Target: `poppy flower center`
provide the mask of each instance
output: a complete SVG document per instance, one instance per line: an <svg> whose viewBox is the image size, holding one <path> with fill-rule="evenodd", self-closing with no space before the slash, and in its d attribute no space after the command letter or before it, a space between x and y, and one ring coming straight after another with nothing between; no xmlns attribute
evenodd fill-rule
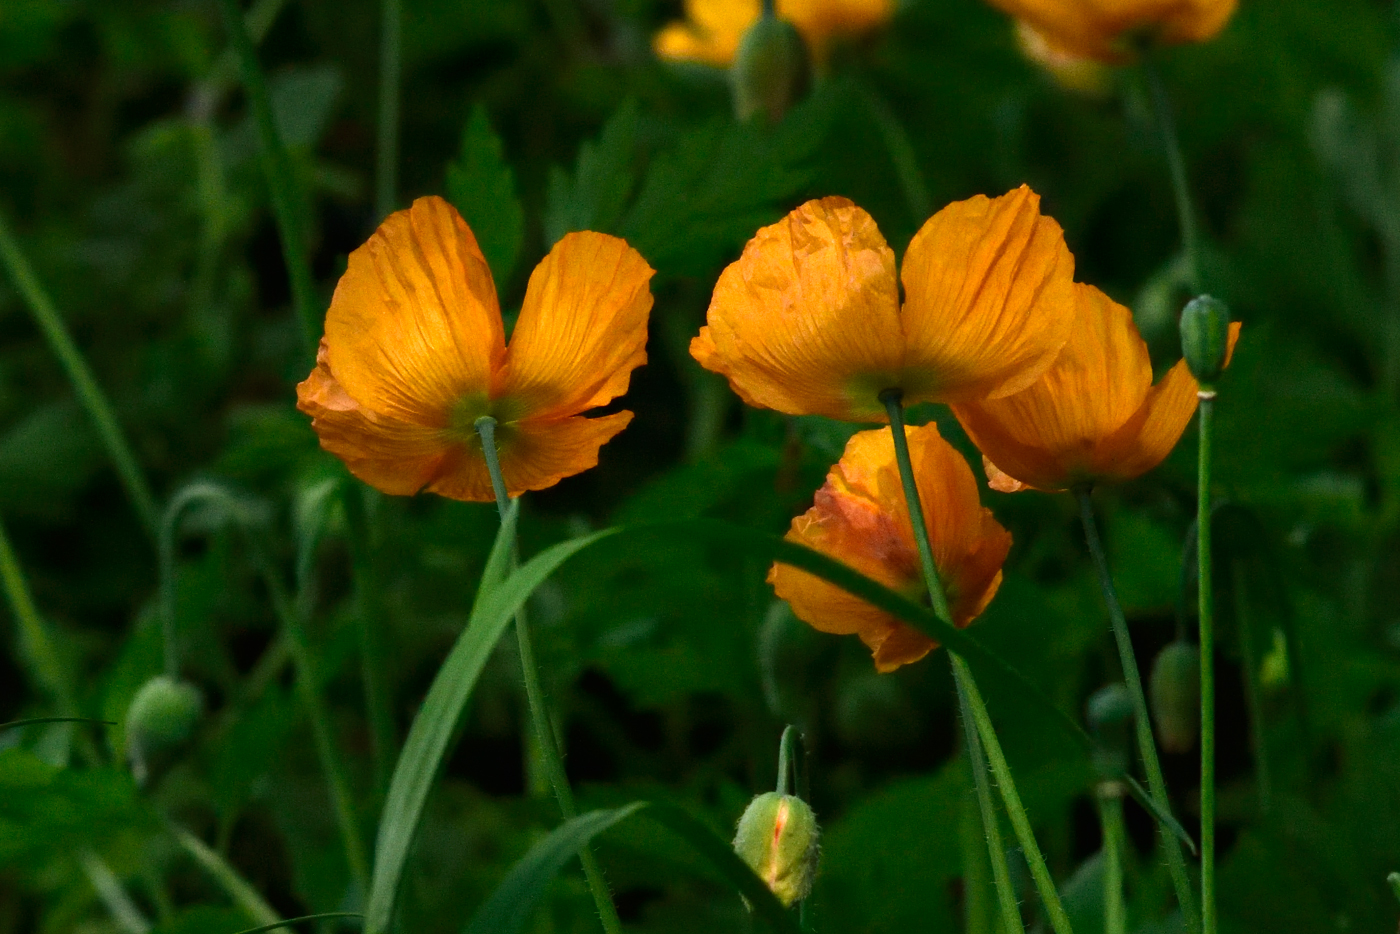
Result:
<svg viewBox="0 0 1400 934"><path fill-rule="evenodd" d="M490 416L497 421L498 442L505 442L513 433L514 425L527 414L518 399L508 396L492 399L485 393L473 393L458 400L450 409L446 432L458 441L476 442L477 437L476 422L483 417Z"/></svg>

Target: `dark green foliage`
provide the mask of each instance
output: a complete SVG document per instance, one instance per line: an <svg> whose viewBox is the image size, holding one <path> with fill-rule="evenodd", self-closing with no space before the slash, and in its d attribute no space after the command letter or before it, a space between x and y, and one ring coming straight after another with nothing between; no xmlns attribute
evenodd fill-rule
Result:
<svg viewBox="0 0 1400 934"><path fill-rule="evenodd" d="M595 229L625 237L657 271L648 361L619 405L637 414L592 470L524 500L518 531L522 559L609 526L685 520L663 532L603 535L538 584L530 603L540 664L582 810L619 821L594 841L629 934L714 934L751 923L723 866L628 805L665 801L723 845L753 794L772 789L777 739L788 722L802 729L824 851L807 913L814 932L963 931L980 833L944 655L880 677L857 641L819 634L795 619L765 583L773 537L804 509L856 427L747 409L687 355L718 274L755 232L810 196L846 195L873 214L898 257L933 205L1030 182L1067 233L1077 275L1133 307L1159 374L1179 358L1177 318L1187 300L1171 188L1140 75L1122 68L1107 98L1074 97L1018 56L1006 18L980 0L908 0L884 33L839 46L809 94L773 126L736 124L724 74L656 62L649 39L683 4L650 0L404 0L401 205L428 193L448 196L475 230L509 316L535 264L565 231ZM358 482L318 446L292 390L307 368L253 119L214 3L157 0L0 0L0 211L91 367L160 503L205 481L257 510L255 536L209 507L181 511L172 546L178 673L205 696L207 712L138 786L125 726L48 722L0 731L0 934L121 931L100 865L155 934L231 934L263 924L176 840L185 828L239 872L276 917L364 910L377 897L357 889L270 583L281 581L310 657L360 834L375 841L396 756L471 617L498 525L493 505L374 495L347 509ZM1220 904L1225 931L1394 931L1400 909L1386 882L1400 854L1400 96L1400 31L1391 4L1366 0L1246 1L1218 40L1161 54L1203 231L1202 279L1245 327L1215 404ZM9 602L0 607L0 722L69 715L122 723L140 687L164 669L159 563L102 442L7 271L0 266L0 513L72 691L72 712L42 678ZM1122 677L1070 496L982 493L1016 539L999 594L968 635L1043 691L969 654L1077 934L1101 930L1103 869L1094 803L1095 761L1058 720ZM398 931L461 931L561 821L533 752L514 639L477 644L470 690L442 712L415 825L394 839L403 870L393 914ZM255 33L276 127L286 146L322 309L349 254L372 233L379 3L259 0ZM1094 497L1140 663L1193 634L1195 595L1180 552L1195 511L1195 428L1156 472ZM1154 934L1181 929L1148 813L1127 799L1129 930ZM600 931L576 860L532 880L526 931ZM1164 757L1174 814L1197 833L1195 750ZM978 467L979 457L946 412L929 407L912 420L932 420ZM388 705L380 724L366 712L365 654ZM1020 857L1011 866L1029 925L1042 920ZM374 593L357 589L351 558L373 567ZM354 920L324 920L301 930L359 930Z"/></svg>

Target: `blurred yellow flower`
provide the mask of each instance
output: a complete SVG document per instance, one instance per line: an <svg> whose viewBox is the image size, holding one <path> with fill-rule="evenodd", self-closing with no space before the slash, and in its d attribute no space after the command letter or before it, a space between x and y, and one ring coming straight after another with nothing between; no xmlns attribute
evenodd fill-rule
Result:
<svg viewBox="0 0 1400 934"><path fill-rule="evenodd" d="M1236 8L1237 0L987 0L994 6L1030 25L1053 47L1062 53L1112 63L1122 62L1132 57L1134 39L1140 38L1156 43L1173 44L1204 41L1213 37L1223 29Z"/></svg>
<svg viewBox="0 0 1400 934"><path fill-rule="evenodd" d="M732 63L743 34L759 17L762 8L759 0L685 0L686 20L669 24L654 36L654 49L660 57L671 60L697 62L723 68ZM894 0L776 0L777 16L792 23L802 35L817 62L824 61L831 41L838 36L854 36L870 31L886 23L894 13Z"/></svg>

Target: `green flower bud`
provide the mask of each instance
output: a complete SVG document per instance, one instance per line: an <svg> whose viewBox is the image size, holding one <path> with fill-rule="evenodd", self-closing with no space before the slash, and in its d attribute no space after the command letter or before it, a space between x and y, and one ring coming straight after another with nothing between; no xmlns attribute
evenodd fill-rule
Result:
<svg viewBox="0 0 1400 934"><path fill-rule="evenodd" d="M1149 696L1152 716L1162 748L1170 753L1186 753L1195 745L1199 728L1200 677L1198 649L1183 641L1176 641L1166 646L1154 661L1149 681Z"/></svg>
<svg viewBox="0 0 1400 934"><path fill-rule="evenodd" d="M1129 763L1129 730L1133 717L1132 699L1126 685L1119 683L1112 683L1096 691L1087 702L1086 715L1090 731L1096 741L1093 757L1096 767L1105 778L1126 771Z"/></svg>
<svg viewBox="0 0 1400 934"><path fill-rule="evenodd" d="M800 35L792 24L766 11L743 35L730 70L730 76L736 115L741 122L747 122L762 113L770 123L777 123L792 105L806 93L810 72L806 47Z"/></svg>
<svg viewBox="0 0 1400 934"><path fill-rule="evenodd" d="M177 745L187 739L202 716L204 705L202 695L194 685L162 675L150 679L137 692L128 709L126 721L127 744L138 779L143 779L151 756Z"/></svg>
<svg viewBox="0 0 1400 934"><path fill-rule="evenodd" d="M810 892L819 859L819 829L812 809L799 797L770 792L755 797L739 820L734 845L735 852L755 871L784 906L805 898Z"/></svg>
<svg viewBox="0 0 1400 934"><path fill-rule="evenodd" d="M1208 386L1214 383L1222 373L1228 356L1230 316L1228 305L1208 295L1201 295L1191 301L1183 311L1179 325L1182 343L1183 355L1191 372L1199 383Z"/></svg>

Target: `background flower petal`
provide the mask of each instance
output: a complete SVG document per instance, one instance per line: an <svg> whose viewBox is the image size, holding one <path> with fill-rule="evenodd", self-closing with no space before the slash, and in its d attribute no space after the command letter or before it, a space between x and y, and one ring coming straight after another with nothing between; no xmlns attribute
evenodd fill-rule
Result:
<svg viewBox="0 0 1400 934"><path fill-rule="evenodd" d="M884 373L890 377L883 385L893 385L903 358L903 339L899 324L894 256L870 215L846 199L832 197L806 203L776 224L760 229L737 261L725 269L715 287L706 326L692 345L692 354L707 368L725 375L736 392L749 404L793 414L820 414L847 420L883 420L882 408L876 397Z"/></svg>
<svg viewBox="0 0 1400 934"><path fill-rule="evenodd" d="M528 413L530 418L566 417L605 403L626 392L632 370L646 361L647 320L653 302L648 283L654 272L637 251L620 238L593 232L578 232L564 236L532 272L518 321L511 338L499 392L512 400L512 407Z"/></svg>
<svg viewBox="0 0 1400 934"><path fill-rule="evenodd" d="M1025 185L999 198L976 197L949 205L927 221L911 242L901 270L906 300L900 317L907 343L904 380L907 401L959 401L1008 395L1026 388L1048 368L1068 337L1077 306L1073 283L1074 261L1056 221L1039 215L1039 197Z"/></svg>
<svg viewBox="0 0 1400 934"><path fill-rule="evenodd" d="M377 414L429 427L444 427L451 405L465 394L488 392L492 373L504 357L504 338L494 285L485 260L470 229L451 205L436 196L417 199L409 209L391 214L365 244L350 253L347 271L338 283L326 318L325 333L330 365L339 383L359 404Z"/></svg>

